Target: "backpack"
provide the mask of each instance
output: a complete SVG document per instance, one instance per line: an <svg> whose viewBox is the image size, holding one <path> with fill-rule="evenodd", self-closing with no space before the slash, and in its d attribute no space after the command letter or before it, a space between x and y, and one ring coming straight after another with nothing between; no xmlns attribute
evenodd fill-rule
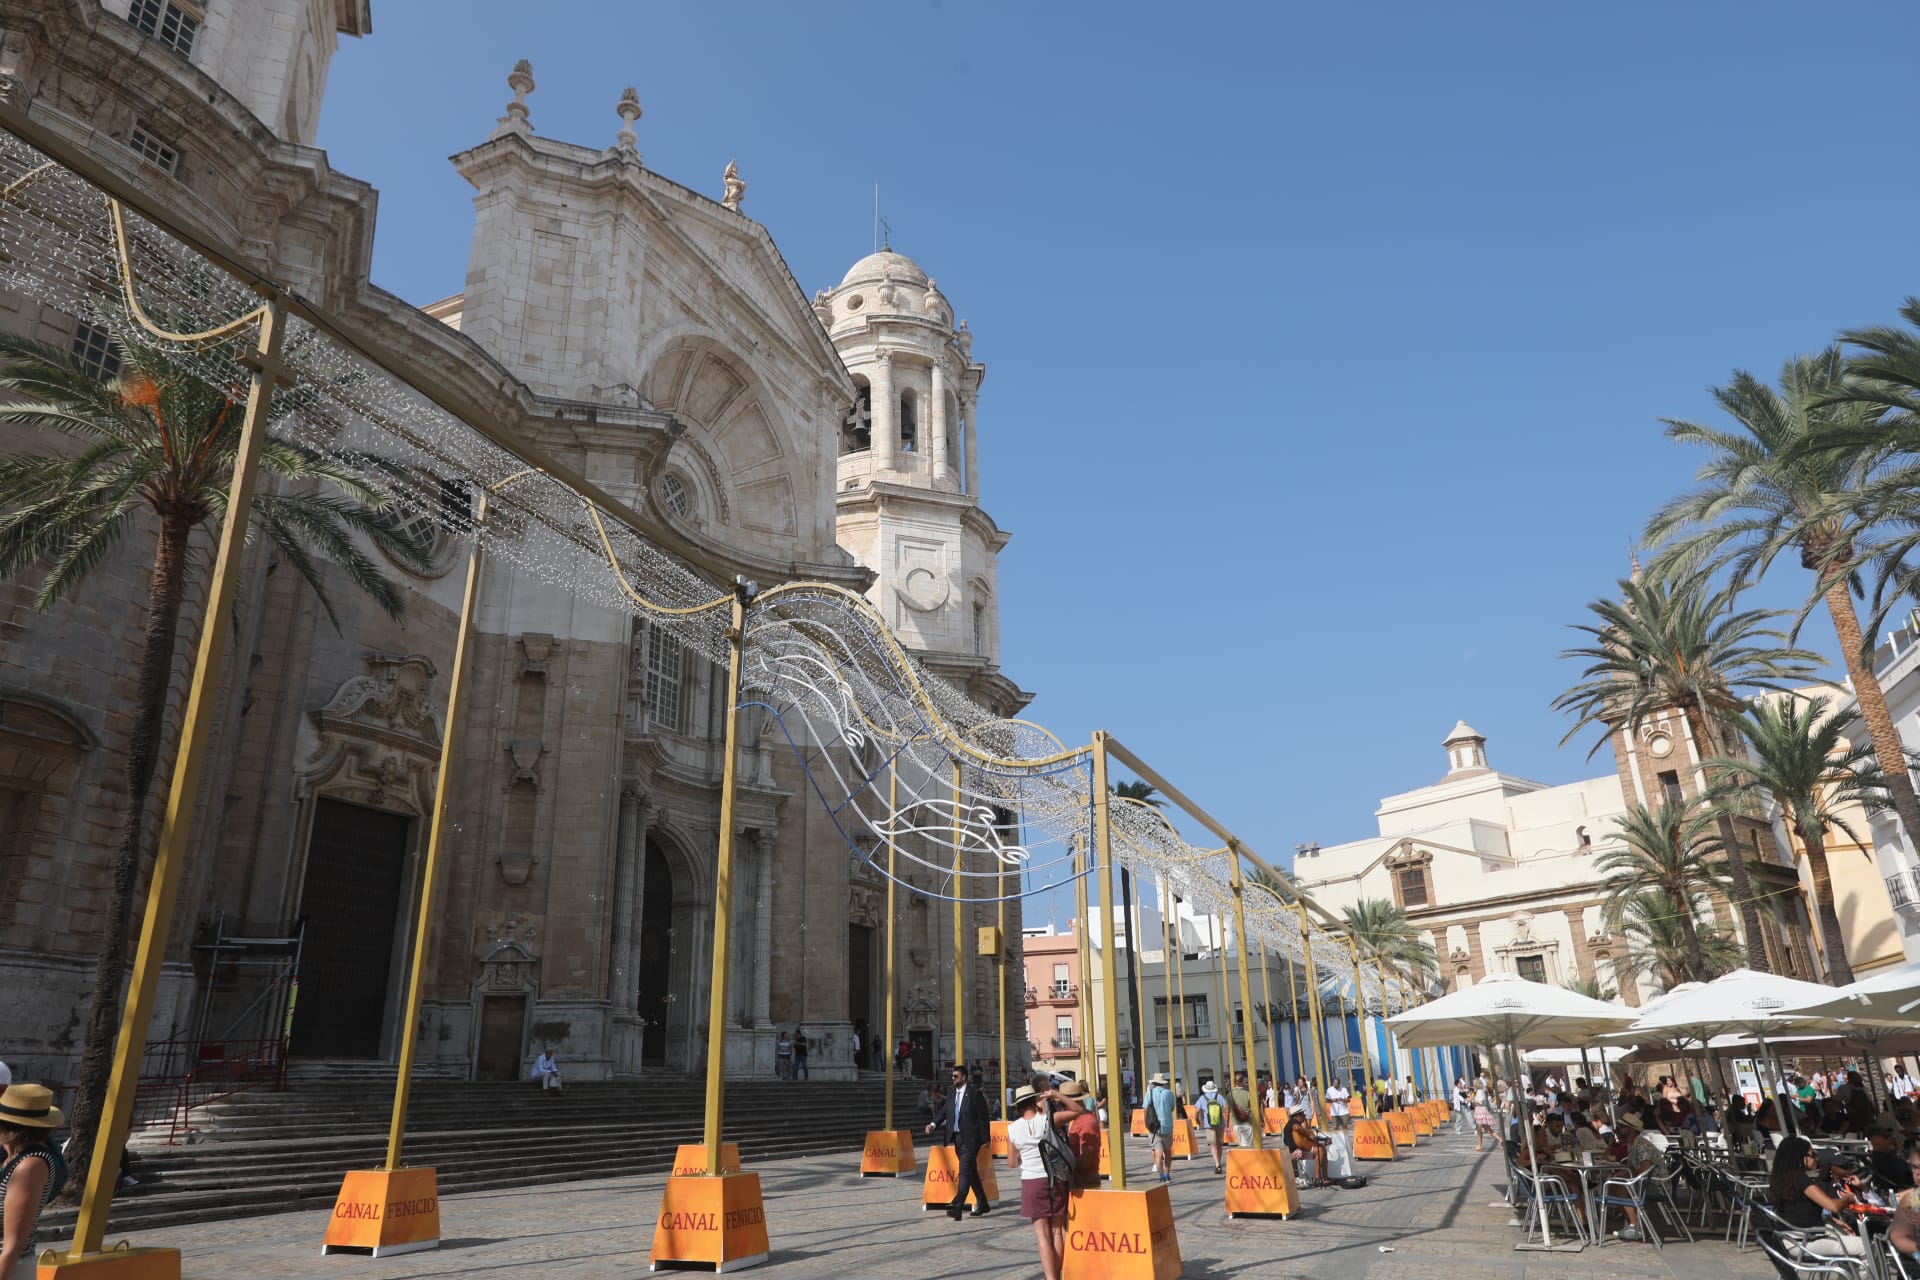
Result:
<svg viewBox="0 0 1920 1280"><path fill-rule="evenodd" d="M1077 1168L1077 1159L1060 1128L1052 1123L1050 1115L1040 1115L1043 1129L1037 1144L1042 1164L1050 1181L1058 1183L1070 1183Z"/></svg>
<svg viewBox="0 0 1920 1280"><path fill-rule="evenodd" d="M1209 1128L1220 1128L1224 1122L1224 1112L1217 1095L1205 1100L1204 1113L1206 1123Z"/></svg>
<svg viewBox="0 0 1920 1280"><path fill-rule="evenodd" d="M1145 1118L1144 1125L1150 1134L1158 1134L1161 1130L1161 1122L1157 1108L1154 1104L1154 1095L1150 1091L1145 1110Z"/></svg>
<svg viewBox="0 0 1920 1280"><path fill-rule="evenodd" d="M1233 1118L1236 1123L1246 1123L1250 1118L1248 1111L1240 1105L1237 1099L1229 1095L1232 1104Z"/></svg>

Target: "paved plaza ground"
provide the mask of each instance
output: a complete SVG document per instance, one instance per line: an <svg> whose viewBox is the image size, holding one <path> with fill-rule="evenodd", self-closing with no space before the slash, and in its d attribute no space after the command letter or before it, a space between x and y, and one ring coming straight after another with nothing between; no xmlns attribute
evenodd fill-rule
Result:
<svg viewBox="0 0 1920 1280"><path fill-rule="evenodd" d="M1763 1255L1709 1240L1665 1248L1617 1242L1575 1254L1516 1253L1507 1210L1497 1205L1503 1169L1494 1154L1476 1155L1469 1140L1442 1135L1395 1163L1364 1166L1373 1183L1361 1191L1305 1191L1306 1210L1291 1221L1230 1221L1223 1216L1221 1181L1202 1160L1180 1169L1172 1191L1186 1276L1326 1280L1536 1280L1564 1276L1595 1280L1714 1280L1771 1275ZM319 1256L326 1212L284 1214L140 1233L137 1244L179 1246L185 1253L185 1275L200 1280L307 1280L311 1277L396 1278L459 1276L591 1280L644 1275L663 1175L451 1196L442 1201L442 1249L388 1259ZM773 1253L753 1276L999 1280L1039 1275L1030 1226L1016 1216L1017 1190L1003 1171L999 1212L956 1224L919 1208L919 1180L859 1179L857 1145L844 1157L816 1157L760 1165ZM1144 1142L1136 1138L1127 1149L1144 1157Z"/></svg>

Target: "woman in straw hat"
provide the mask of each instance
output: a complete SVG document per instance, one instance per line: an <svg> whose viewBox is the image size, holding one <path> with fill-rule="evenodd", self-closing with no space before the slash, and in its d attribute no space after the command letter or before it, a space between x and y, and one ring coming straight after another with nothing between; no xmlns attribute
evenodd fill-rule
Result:
<svg viewBox="0 0 1920 1280"><path fill-rule="evenodd" d="M39 1215L55 1194L52 1132L64 1124L62 1112L52 1105L52 1091L39 1084L16 1084L0 1092L0 1146L4 1147L5 1160L0 1173L0 1279L31 1276Z"/></svg>
<svg viewBox="0 0 1920 1280"><path fill-rule="evenodd" d="M1065 1220L1068 1184L1052 1181L1040 1153L1040 1144L1051 1123L1042 1098L1030 1085L1016 1090L1012 1104L1017 1117L1008 1127L1009 1167L1021 1175L1021 1215L1033 1223L1044 1280L1059 1280L1065 1247Z"/></svg>

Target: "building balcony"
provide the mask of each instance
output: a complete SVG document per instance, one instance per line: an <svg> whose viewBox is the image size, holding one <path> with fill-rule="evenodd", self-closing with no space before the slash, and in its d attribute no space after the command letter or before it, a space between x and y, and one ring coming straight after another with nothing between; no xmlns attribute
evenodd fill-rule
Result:
<svg viewBox="0 0 1920 1280"><path fill-rule="evenodd" d="M1885 876L1884 881L1893 909L1905 915L1920 916L1920 868L1905 867L1892 874Z"/></svg>
<svg viewBox="0 0 1920 1280"><path fill-rule="evenodd" d="M1070 1034L1052 1037L1050 1042L1054 1048L1069 1051L1077 1050L1079 1046L1077 1038Z"/></svg>

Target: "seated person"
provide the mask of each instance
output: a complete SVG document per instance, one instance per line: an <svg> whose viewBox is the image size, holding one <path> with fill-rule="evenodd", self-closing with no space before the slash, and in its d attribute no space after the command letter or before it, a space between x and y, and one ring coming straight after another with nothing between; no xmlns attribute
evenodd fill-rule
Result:
<svg viewBox="0 0 1920 1280"><path fill-rule="evenodd" d="M1326 1183L1328 1162L1327 1143L1317 1132L1308 1118L1305 1109L1301 1108L1292 1113L1286 1130L1285 1141L1295 1161L1312 1161L1315 1168L1314 1182L1318 1184Z"/></svg>
<svg viewBox="0 0 1920 1280"><path fill-rule="evenodd" d="M1617 1133L1622 1140L1616 1144L1617 1154L1610 1150L1610 1157L1626 1166L1626 1173L1614 1176L1626 1178L1636 1177L1659 1164L1664 1158L1664 1153L1644 1132L1638 1117L1623 1116ZM1628 1224L1619 1232L1619 1238L1628 1241L1637 1241L1643 1238L1636 1209L1631 1206L1622 1206Z"/></svg>
<svg viewBox="0 0 1920 1280"><path fill-rule="evenodd" d="M1911 1188L1897 1195L1889 1232L1889 1239L1893 1249L1911 1262L1920 1263L1920 1189ZM1909 1177L1920 1183L1920 1144L1909 1140L1901 1155L1908 1164Z"/></svg>
<svg viewBox="0 0 1920 1280"><path fill-rule="evenodd" d="M1538 1133L1543 1133L1546 1141L1546 1150L1552 1154L1561 1157L1574 1155L1574 1141L1572 1133L1564 1115L1557 1111L1551 1111L1545 1116L1544 1123Z"/></svg>
<svg viewBox="0 0 1920 1280"><path fill-rule="evenodd" d="M1570 1120L1570 1132L1572 1140L1572 1149L1575 1155L1586 1154L1598 1155L1606 1151L1608 1145L1600 1135L1589 1117L1584 1114L1577 1114Z"/></svg>
<svg viewBox="0 0 1920 1280"><path fill-rule="evenodd" d="M1791 1227L1803 1230L1821 1229L1831 1214L1836 1225L1847 1227L1845 1207L1853 1197L1846 1191L1836 1192L1828 1179L1830 1169L1852 1161L1830 1148L1816 1148L1799 1136L1784 1138L1776 1150L1769 1181L1768 1201L1774 1213ZM1865 1256L1864 1240L1856 1235L1836 1237L1828 1235L1815 1238L1805 1247L1822 1256Z"/></svg>

